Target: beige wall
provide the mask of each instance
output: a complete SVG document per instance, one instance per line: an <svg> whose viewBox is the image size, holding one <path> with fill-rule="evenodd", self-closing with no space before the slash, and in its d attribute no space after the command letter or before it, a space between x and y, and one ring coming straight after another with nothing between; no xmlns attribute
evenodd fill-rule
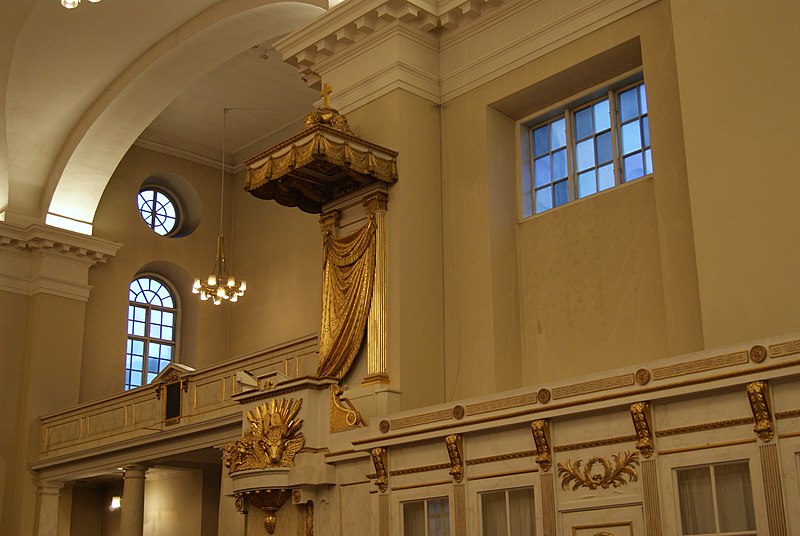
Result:
<svg viewBox="0 0 800 536"><path fill-rule="evenodd" d="M670 28L670 13L666 2L642 10L545 55L444 105L444 196L448 395L466 396L553 380L703 348L690 211L683 148L680 114ZM624 72L637 64L642 66L650 104L655 176L560 208L517 223L520 211L514 194L517 189L517 157L509 153L509 144L516 145L514 120L523 119L599 82ZM593 63L592 59L617 47L623 50Z"/></svg>
<svg viewBox="0 0 800 536"><path fill-rule="evenodd" d="M708 347L782 333L795 329L800 321L800 285L796 284L800 267L800 251L793 246L800 224L797 208L800 197L800 184L794 164L794 142L797 138L796 126L800 120L797 97L800 86L800 44L795 23L800 15L800 2L785 0L765 4L741 0L723 2L676 0L671 2L689 180L705 340Z"/></svg>

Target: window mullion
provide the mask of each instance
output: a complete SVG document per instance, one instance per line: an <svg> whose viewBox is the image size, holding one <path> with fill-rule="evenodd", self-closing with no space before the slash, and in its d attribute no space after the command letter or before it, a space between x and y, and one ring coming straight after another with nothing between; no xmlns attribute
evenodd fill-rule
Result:
<svg viewBox="0 0 800 536"><path fill-rule="evenodd" d="M715 529L715 534L719 535L720 531L720 524L718 507L717 502L716 482L715 469L714 465L709 465L711 480L712 501L714 513Z"/></svg>
<svg viewBox="0 0 800 536"><path fill-rule="evenodd" d="M510 502L509 491L505 490L504 496L505 500L505 519L507 528L506 533L509 536L511 536L512 532L511 533L510 512Z"/></svg>
<svg viewBox="0 0 800 536"><path fill-rule="evenodd" d="M616 96L615 92L610 90L608 93L610 112L612 139L612 153L615 185L619 185L623 183L622 170L620 154L620 129L621 129L618 112Z"/></svg>
<svg viewBox="0 0 800 536"><path fill-rule="evenodd" d="M575 159L575 143L573 123L574 117L573 111L568 109L564 111L566 136L567 143L566 145L568 174L567 172L568 190L568 197L569 201L577 200L577 188L576 183L577 179Z"/></svg>

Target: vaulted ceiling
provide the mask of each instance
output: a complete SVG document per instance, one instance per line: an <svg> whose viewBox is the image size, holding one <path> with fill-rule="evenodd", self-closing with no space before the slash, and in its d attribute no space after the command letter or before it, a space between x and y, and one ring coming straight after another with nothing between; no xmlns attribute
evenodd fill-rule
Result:
<svg viewBox="0 0 800 536"><path fill-rule="evenodd" d="M238 161L264 148L271 135L296 126L318 97L270 47L277 38L320 15L329 7L328 0L279 1L271 0L107 0L97 3L84 2L75 9L65 10L58 0L14 0L0 3L0 136L0 211L8 223L23 226L44 221L88 233L102 190L122 157L133 143L194 158L218 161L221 155L223 109L227 107L226 162Z"/></svg>

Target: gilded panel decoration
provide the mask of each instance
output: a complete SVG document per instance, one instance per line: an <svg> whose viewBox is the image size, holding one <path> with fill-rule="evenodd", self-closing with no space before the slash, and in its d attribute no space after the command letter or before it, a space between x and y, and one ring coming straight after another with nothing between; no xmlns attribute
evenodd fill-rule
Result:
<svg viewBox="0 0 800 536"><path fill-rule="evenodd" d="M605 489L611 487L615 488L638 480L637 468L639 464L638 452L626 452L620 454L612 455L611 460L597 456L591 457L585 465L581 459L573 463L569 459L566 464L558 463L558 474L561 480L563 490L571 487L572 492L582 487L594 490L599 487Z"/></svg>
<svg viewBox="0 0 800 536"><path fill-rule="evenodd" d="M300 430L303 420L296 418L302 404L302 400L286 399L272 399L269 403L265 403L246 413L251 427L242 438L225 447L223 456L225 465L230 473L250 469L261 469L273 467L293 467L296 453L305 445L305 440Z"/></svg>
<svg viewBox="0 0 800 536"><path fill-rule="evenodd" d="M338 432L364 426L365 422L360 413L355 407L349 399L342 398L343 390L337 385L330 385L330 432Z"/></svg>

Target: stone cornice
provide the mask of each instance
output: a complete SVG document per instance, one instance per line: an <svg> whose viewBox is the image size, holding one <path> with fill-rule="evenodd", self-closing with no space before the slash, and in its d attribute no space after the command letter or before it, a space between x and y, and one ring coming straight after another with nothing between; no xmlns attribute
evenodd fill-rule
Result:
<svg viewBox="0 0 800 536"><path fill-rule="evenodd" d="M49 226L35 224L24 228L19 227L6 223L0 223L0 248L12 248L20 250L49 252L61 255L67 255L77 259L85 260L90 266L99 263L104 263L111 257L115 255L121 244L111 241L81 234Z"/></svg>
<svg viewBox="0 0 800 536"><path fill-rule="evenodd" d="M347 47L358 42L378 30L394 22L402 22L422 32L439 33L454 29L474 19L487 10L501 4L506 0L366 0L355 2L345 2L301 29L275 43L275 49L281 53L287 62L297 67L301 76L312 87L319 87L320 79L314 66Z"/></svg>
<svg viewBox="0 0 800 536"><path fill-rule="evenodd" d="M88 282L88 268L104 262L115 255L121 244L53 227L36 224L24 228L0 221L0 290L29 296L43 293L87 302L90 289Z"/></svg>

